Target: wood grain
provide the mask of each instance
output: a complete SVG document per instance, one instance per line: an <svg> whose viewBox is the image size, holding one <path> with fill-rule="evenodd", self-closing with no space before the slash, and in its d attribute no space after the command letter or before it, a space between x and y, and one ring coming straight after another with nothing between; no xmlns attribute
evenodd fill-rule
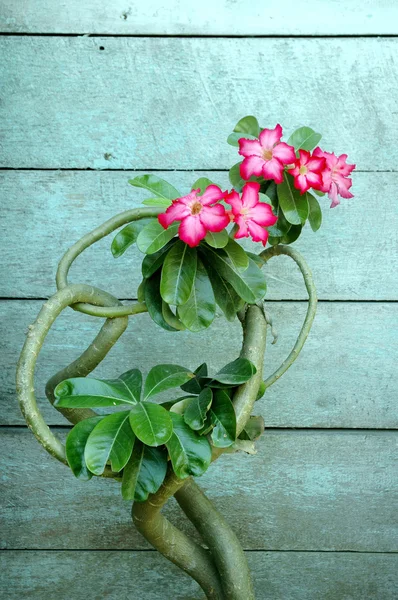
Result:
<svg viewBox="0 0 398 600"><path fill-rule="evenodd" d="M16 168L88 168L187 169L228 168L237 160L236 151L223 142L238 120L246 114L257 114L263 127L282 123L287 133L304 124L324 133L323 146L338 153L346 152L360 170L396 170L398 120L391 117L396 113L395 95L391 93L398 85L396 63L398 38L305 38L301 39L217 38L156 38L22 37L1 37L3 96L0 112L1 122L0 135L6 134L7 141L0 150L0 166Z"/></svg>
<svg viewBox="0 0 398 600"><path fill-rule="evenodd" d="M14 552L3 553L2 560L3 568L0 572L0 583L7 592L8 600L56 598L60 600L103 600L117 600L127 597L151 600L203 600L203 595L195 583L155 552L116 551L88 552L48 551L28 552L24 551ZM398 556L391 554L272 552L250 552L247 557L253 574L256 596L260 600L365 600L395 600L398 583Z"/></svg>
<svg viewBox="0 0 398 600"><path fill-rule="evenodd" d="M4 297L40 297L52 295L55 290L54 281L57 264L64 252L83 235L115 214L140 204L149 193L131 186L126 182L138 173L131 172L30 171L2 171L0 175L0 183L5 201L0 208L0 217L3 228L0 244L2 260L0 266L0 295ZM398 300L398 282L395 275L398 269L398 205L396 201L398 173L356 173L354 179L354 199L346 201L334 209L329 209L328 199L321 199L324 221L320 230L315 235L307 225L295 246L303 253L313 272L320 299L377 300ZM111 235L81 255L71 269L71 281L99 285L121 298L133 298L141 278L139 265L143 256L134 248L115 261L110 252ZM307 299L300 273L290 259L282 257L271 261L266 269L269 299ZM161 172L157 174L171 182L183 193L187 193L194 182L201 175L207 176L225 188L230 186L226 172Z"/></svg>
<svg viewBox="0 0 398 600"><path fill-rule="evenodd" d="M301 355L295 364L267 393L256 405L256 411L264 416L267 427L285 427L398 428L396 407L397 389L395 373L398 359L395 338L398 321L398 305L381 303L321 303L313 328ZM145 315L138 315L130 320L129 328L94 374L99 377L113 377L135 366L146 372L155 364L171 361L195 369L202 361L207 361L212 373L239 355L241 340L241 327L237 320L231 324L220 316L208 330L200 334L186 332L172 333L161 330ZM49 404L44 395L44 384L53 374L76 358L91 341L100 327L100 321L69 310L60 317L48 337L39 360L36 382L36 388L42 410L48 423L53 425L66 423L63 417ZM3 364L0 373L0 423L11 425L25 423L15 398L15 366L23 343L24 333L39 311L41 301L2 301L0 305L0 321L3 331L0 337L0 349ZM304 317L305 307L303 303L273 303L268 305L279 333L277 345L271 345L269 336L264 372L266 376L271 374L289 353Z"/></svg>
<svg viewBox="0 0 398 600"><path fill-rule="evenodd" d="M381 0L376 4L370 0L352 0L341 4L337 11L335 4L327 0L285 0L282 10L278 0L251 0L249 5L243 0L230 1L226 0L205 0L201 3L178 0L152 0L143 4L137 0L115 0L111 3L104 3L100 0L93 0L61 2L55 12L52 0L36 0L34 6L30 3L17 3L12 0L1 0L0 29L4 32L54 33L146 34L167 35L275 35L390 34L397 33L398 12L396 6L388 0Z"/></svg>
<svg viewBox="0 0 398 600"><path fill-rule="evenodd" d="M224 456L198 481L232 525L245 549L397 552L397 489L396 482L397 432L369 432L267 431L258 444L258 454L251 456L241 454ZM118 483L99 479L86 483L75 479L69 470L46 454L28 429L5 429L0 432L2 452L3 471L1 547L12 549L144 549L149 547L131 525L130 504L122 501ZM176 502L171 502L164 512L187 532L191 526L180 516ZM65 437L65 430L59 430L60 437Z"/></svg>

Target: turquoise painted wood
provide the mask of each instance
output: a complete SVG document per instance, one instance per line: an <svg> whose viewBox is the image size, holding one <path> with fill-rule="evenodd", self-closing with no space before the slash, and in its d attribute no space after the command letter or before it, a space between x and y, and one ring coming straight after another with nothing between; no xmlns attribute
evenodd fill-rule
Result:
<svg viewBox="0 0 398 600"><path fill-rule="evenodd" d="M198 482L232 525L245 549L297 551L334 551L398 552L397 489L396 481L397 439L394 431L297 431L273 430L265 433L257 444L258 454L251 456L242 454L226 455L216 461ZM12 549L145 549L149 546L131 524L131 503L122 501L118 482L96 478L88 482L77 481L65 466L53 460L41 447L28 430L11 428L0 431L0 441L6 465L3 480L2 526L0 536L2 547ZM192 528L174 501L167 504L164 513L188 533ZM55 429L59 436L65 438L65 429Z"/></svg>
<svg viewBox="0 0 398 600"><path fill-rule="evenodd" d="M398 356L395 343L398 320L398 303L321 303L313 328L302 354L289 371L270 388L262 400L257 403L256 412L264 416L267 427L378 428L398 428L395 375ZM172 333L159 330L147 315L139 315L130 319L129 328L109 354L106 360L94 373L97 377L113 377L135 366L146 372L153 366L165 361L165 356L172 357L174 362L193 369L206 360L214 371L239 355L242 334L239 322L229 323L220 315L210 328L200 334L185 332ZM56 322L48 337L39 360L36 382L36 391L47 422L52 425L68 423L49 403L44 394L45 383L56 372L74 360L93 339L100 327L100 320L67 310ZM0 301L0 321L8 323L0 342L0 351L3 358L3 367L0 371L0 423L7 425L24 424L15 396L15 366L26 329L40 309L41 301L20 301ZM264 370L265 375L271 374L290 352L304 317L306 307L303 302L269 303L267 308L271 313L279 335L278 344L272 345L269 337Z"/></svg>
<svg viewBox="0 0 398 600"><path fill-rule="evenodd" d="M52 0L37 0L33 3L19 3L12 0L0 0L0 30L10 32L49 33L86 33L135 34L228 35L259 35L392 34L397 33L398 13L396 4L390 0L380 0L376 3L371 0L349 0L343 3L331 2L327 0L285 0L282 11L279 0L251 0L249 4L243 0L204 0L200 3L181 0L153 0L143 3L138 0L114 0L107 4L99 0L71 0L58 4L56 12Z"/></svg>
<svg viewBox="0 0 398 600"><path fill-rule="evenodd" d="M3 101L0 108L1 136L6 133L8 142L0 149L0 165L5 167L42 168L199 169L229 168L237 160L236 150L223 143L236 123L243 115L256 114L263 126L273 126L280 120L287 133L305 124L324 134L323 146L338 153L346 152L360 170L395 170L398 158L398 121L392 117L396 111L395 94L390 92L398 87L397 62L398 38L302 38L298 39L208 38L178 38L9 37L0 39L0 52L3 57Z"/></svg>
<svg viewBox="0 0 398 600"><path fill-rule="evenodd" d="M57 264L66 249L83 235L115 214L139 205L148 193L128 185L128 180L138 174L133 172L27 171L0 171L0 182L6 201L0 208L0 219L5 228L0 240L0 251L3 258L0 265L0 294L6 297L40 297L52 295L55 290L54 281ZM315 235L308 225L295 245L304 255L312 268L320 300L398 300L398 204L396 200L398 173L360 173L355 174L353 190L356 197L331 210L327 198L321 199L324 223ZM110 252L111 235L84 253L71 268L71 281L92 283L110 291L120 298L134 298L140 281L140 271L137 266L143 256L133 247L122 257L115 261ZM281 257L270 262L266 269L269 299L306 299L307 295L299 272L289 258ZM226 172L161 172L157 175L165 178L186 194L195 180L203 174L225 188L230 186ZM15 241L24 239L24 244Z"/></svg>

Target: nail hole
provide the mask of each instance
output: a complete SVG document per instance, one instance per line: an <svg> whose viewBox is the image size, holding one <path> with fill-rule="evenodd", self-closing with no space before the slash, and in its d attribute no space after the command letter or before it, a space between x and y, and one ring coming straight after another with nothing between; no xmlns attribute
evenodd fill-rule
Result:
<svg viewBox="0 0 398 600"><path fill-rule="evenodd" d="M104 46L100 46L99 49L101 51L105 50Z"/></svg>

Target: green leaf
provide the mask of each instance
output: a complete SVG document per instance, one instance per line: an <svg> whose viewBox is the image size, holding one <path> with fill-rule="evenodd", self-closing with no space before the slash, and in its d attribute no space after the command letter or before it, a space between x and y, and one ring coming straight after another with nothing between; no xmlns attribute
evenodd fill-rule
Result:
<svg viewBox="0 0 398 600"><path fill-rule="evenodd" d="M321 190L314 190L316 189L313 190L316 195L320 197L321 197L325 196L325 192L319 191Z"/></svg>
<svg viewBox="0 0 398 600"><path fill-rule="evenodd" d="M72 378L59 383L55 389L54 393L56 397L54 406L74 408L89 408L113 406L127 404L135 404L140 401L140 397L142 382L142 376L140 371L135 368L121 375L117 379L101 380L87 377Z"/></svg>
<svg viewBox="0 0 398 600"><path fill-rule="evenodd" d="M185 330L186 328L177 315L173 312L168 304L162 299L162 315L167 324L175 329L179 331Z"/></svg>
<svg viewBox="0 0 398 600"><path fill-rule="evenodd" d="M177 241L177 238L173 238L162 248L157 252L153 254L149 254L145 255L142 264L141 270L144 278L148 278L152 276L163 264L166 257L167 253L171 248Z"/></svg>
<svg viewBox="0 0 398 600"><path fill-rule="evenodd" d="M258 267L261 268L265 265L264 261L261 257L261 256L255 253L249 252L248 251L246 252L249 258L253 260Z"/></svg>
<svg viewBox="0 0 398 600"><path fill-rule="evenodd" d="M302 225L292 225L287 233L283 235L280 239L279 243L286 244L284 245L290 244L296 241L300 235L302 230Z"/></svg>
<svg viewBox="0 0 398 600"><path fill-rule="evenodd" d="M212 452L209 442L205 437L201 437L188 426L181 415L170 413L173 423L173 434L166 444L175 474L182 480L190 476L200 476L205 472L210 464Z"/></svg>
<svg viewBox="0 0 398 600"><path fill-rule="evenodd" d="M111 461L111 467L114 472L118 472L122 470L127 463L131 455L135 436L130 426L129 419L129 411L123 411L114 413L103 418L95 427L90 434L87 441L84 454L86 463L89 470L96 475L102 474L108 461Z"/></svg>
<svg viewBox="0 0 398 600"><path fill-rule="evenodd" d="M114 257L117 258L121 256L126 251L128 247L135 243L140 232L145 226L154 221L154 219L140 219L129 224L125 227L119 232L117 234L113 240L111 246L111 251Z"/></svg>
<svg viewBox="0 0 398 600"><path fill-rule="evenodd" d="M211 421L214 426L211 435L212 442L215 447L224 448L231 446L235 442L236 436L236 414L232 403L227 393L223 390L214 390L213 401L209 412Z"/></svg>
<svg viewBox="0 0 398 600"><path fill-rule="evenodd" d="M258 122L256 117L252 116L246 116L239 120L234 128L234 132L249 134L257 138L259 134L261 130Z"/></svg>
<svg viewBox="0 0 398 600"><path fill-rule="evenodd" d="M286 219L280 206L278 206L276 213L278 220L275 225L268 228L269 235L273 237L281 237L287 233L291 227L291 225Z"/></svg>
<svg viewBox="0 0 398 600"><path fill-rule="evenodd" d="M246 181L241 177L240 172L240 165L241 165L243 161L241 161L233 165L229 171L229 179L233 187L236 191L241 192L244 185L245 185Z"/></svg>
<svg viewBox="0 0 398 600"><path fill-rule="evenodd" d="M244 428L239 436L239 439L255 441L262 435L265 429L265 425L263 417L259 416L251 416L246 424Z"/></svg>
<svg viewBox="0 0 398 600"><path fill-rule="evenodd" d="M216 302L223 312L228 321L232 321L236 318L236 314L243 306L244 302L229 283L218 274L216 270L212 268L210 264L206 261L205 265L213 290Z"/></svg>
<svg viewBox="0 0 398 600"><path fill-rule="evenodd" d="M210 232L209 230L205 237L205 242L211 246L215 248L224 248L228 244L229 238L228 231L225 229L219 232Z"/></svg>
<svg viewBox="0 0 398 600"><path fill-rule="evenodd" d="M178 365L172 364L162 364L154 367L149 372L145 382L144 391L144 400L169 389L180 386L193 377L192 371Z"/></svg>
<svg viewBox="0 0 398 600"><path fill-rule="evenodd" d="M253 304L262 299L266 292L266 283L264 275L255 262L248 257L249 265L245 271L236 268L223 248L218 250L203 246L200 250L205 254L206 264L210 263L222 278L226 280L234 289L241 298L246 302Z"/></svg>
<svg viewBox="0 0 398 600"><path fill-rule="evenodd" d="M166 209L172 204L172 201L167 199L161 198L150 198L142 201L142 204L153 207L158 207Z"/></svg>
<svg viewBox="0 0 398 600"><path fill-rule="evenodd" d="M313 150L318 144L321 139L321 134L317 133L312 129L308 127L301 127L292 133L287 142L290 145L294 147L297 152L300 148L304 150L309 151Z"/></svg>
<svg viewBox="0 0 398 600"><path fill-rule="evenodd" d="M227 139L227 143L232 146L236 147L240 146L238 140L242 138L243 137L246 139L257 139L257 136L252 135L247 133L243 135L239 132L234 132L229 135Z"/></svg>
<svg viewBox="0 0 398 600"><path fill-rule="evenodd" d="M304 224L308 216L309 209L306 194L301 195L298 189L295 188L293 184L293 178L290 174L284 173L284 181L277 186L279 204L287 221L294 225Z"/></svg>
<svg viewBox="0 0 398 600"><path fill-rule="evenodd" d="M234 240L228 237L228 241L226 245L223 249L227 255L232 264L237 270L244 271L248 268L249 264L249 258L247 254L240 244L239 244Z"/></svg>
<svg viewBox="0 0 398 600"><path fill-rule="evenodd" d="M149 278L145 280L146 282L144 290L145 303L150 316L155 323L167 331L178 331L175 328L170 326L165 320L163 316L163 301L160 294L160 279L161 277L160 272L157 272Z"/></svg>
<svg viewBox="0 0 398 600"><path fill-rule="evenodd" d="M172 423L169 412L165 408L160 405L146 402L141 402L133 407L130 412L130 424L133 431L137 437L145 444L149 446L158 446L166 443L172 433Z"/></svg>
<svg viewBox="0 0 398 600"><path fill-rule="evenodd" d="M155 494L159 489L165 478L167 470L167 452L162 448L156 448L144 446L144 452L135 490L134 500L137 502L142 502L148 499L149 494Z"/></svg>
<svg viewBox="0 0 398 600"><path fill-rule="evenodd" d="M164 301L172 305L180 305L185 303L189 299L194 282L197 265L197 253L195 248L191 248L182 241L178 241L171 249L168 253L164 262L161 275L160 290L161 295Z"/></svg>
<svg viewBox="0 0 398 600"><path fill-rule="evenodd" d="M194 372L194 377L188 380L187 382L180 386L182 390L187 392L191 394L200 394L203 388L202 381L203 379L207 380L208 371L206 363L202 363Z"/></svg>
<svg viewBox="0 0 398 600"><path fill-rule="evenodd" d="M144 278L139 285L137 289L137 296L138 302L142 303L145 302L145 289L146 281Z"/></svg>
<svg viewBox="0 0 398 600"><path fill-rule="evenodd" d="M158 197L162 198L166 200L173 200L181 196L180 192L170 184L164 180L154 175L150 174L145 174L147 175L138 176L131 180L129 180L129 184L136 187L143 188L149 191Z"/></svg>
<svg viewBox="0 0 398 600"><path fill-rule="evenodd" d="M206 271L200 259L198 257L195 277L190 296L186 302L178 307L178 315L185 327L193 332L198 332L207 328L213 322L216 312L216 307L213 289Z"/></svg>
<svg viewBox="0 0 398 600"><path fill-rule="evenodd" d="M199 195L202 195L207 188L211 185L216 185L209 179L205 177L200 177L200 178L196 180L192 186L191 190L195 190L199 188L200 192L199 191Z"/></svg>
<svg viewBox="0 0 398 600"><path fill-rule="evenodd" d="M204 388L197 397L194 397L189 403L184 413L184 420L186 424L194 430L198 430L203 429L207 413L212 403L213 395L211 388Z"/></svg>
<svg viewBox="0 0 398 600"><path fill-rule="evenodd" d="M214 381L224 384L227 384L233 386L240 385L248 381L256 372L256 367L252 362L245 358L239 358L234 361L224 366L213 378Z"/></svg>
<svg viewBox="0 0 398 600"><path fill-rule="evenodd" d="M265 188L265 192L267 196L270 200L274 210L277 210L278 206L277 191L277 186L274 181L269 181L271 182L266 182L261 186Z"/></svg>
<svg viewBox="0 0 398 600"><path fill-rule="evenodd" d="M157 252L162 248L177 234L178 230L179 224L175 223L171 225L166 229L156 220L153 220L141 230L137 238L137 246L139 250L145 254L153 254Z"/></svg>
<svg viewBox="0 0 398 600"><path fill-rule="evenodd" d="M264 395L266 390L265 382L263 381L261 381L257 395L256 400L257 401L261 399ZM275 340L274 341L275 343Z"/></svg>
<svg viewBox="0 0 398 600"><path fill-rule="evenodd" d="M76 424L67 436L66 443L66 456L70 467L75 477L85 480L91 479L93 475L88 469L84 457L84 452L88 437L96 425L100 422L103 417L98 416L85 419Z"/></svg>
<svg viewBox="0 0 398 600"><path fill-rule="evenodd" d="M188 406L192 398L195 398L195 396L187 396L179 399L179 401L173 404L169 409L171 413L173 413L183 415L183 414Z"/></svg>
<svg viewBox="0 0 398 600"><path fill-rule="evenodd" d="M322 222L322 213L320 205L318 201L312 194L307 192L307 196L309 207L309 211L308 220L312 229L315 233L320 227Z"/></svg>
<svg viewBox="0 0 398 600"><path fill-rule="evenodd" d="M121 489L123 500L134 500L136 487L141 466L144 455L144 445L135 437L132 453L128 462L123 470L122 484Z"/></svg>

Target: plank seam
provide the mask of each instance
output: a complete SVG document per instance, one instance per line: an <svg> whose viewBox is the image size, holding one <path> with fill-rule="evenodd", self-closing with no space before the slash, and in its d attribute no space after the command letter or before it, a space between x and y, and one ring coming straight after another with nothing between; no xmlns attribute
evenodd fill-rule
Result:
<svg viewBox="0 0 398 600"><path fill-rule="evenodd" d="M109 549L89 548L80 549L76 548L67 549L61 548L0 548L0 552L60 552L64 553L69 552L114 552L127 553L132 552L153 553L157 553L157 550L151 548L145 549L107 548ZM398 554L398 551L381 551L346 550L316 550L276 549L258 549L244 548L244 551L250 553L310 553L339 554L367 554L390 555L394 555Z"/></svg>
<svg viewBox="0 0 398 600"><path fill-rule="evenodd" d="M382 303L389 304L394 304L398 302L398 299L329 299L319 298L317 302L321 304L340 303L372 304ZM8 297L0 297L0 302L29 301L47 301L50 297ZM309 301L306 299L300 299L282 298L280 299L266 299L265 303L305 303ZM132 302L139 300L136 298L121 298L120 301L125 302Z"/></svg>
<svg viewBox="0 0 398 600"><path fill-rule="evenodd" d="M265 427L264 432L310 432L308 431L317 432L332 432L345 433L350 432L350 433L373 432L393 433L398 431L398 427L381 428L367 427L360 427L356 428L352 427L345 428L341 427L306 427L281 426L277 427ZM30 431L28 426L24 424L17 424L13 425L5 424L0 424L0 430L25 430ZM68 424L48 424L51 429L69 430L73 427Z"/></svg>
<svg viewBox="0 0 398 600"><path fill-rule="evenodd" d="M140 34L136 33L132 34L120 34L98 33L81 32L67 33L63 32L55 33L25 32L13 32L1 31L0 36L5 37L65 37L76 38L80 37L101 38L166 38L201 39L325 39L355 39L362 38L387 39L391 38L393 39L398 37L398 33L368 34L272 34L194 34L147 34L149 33Z"/></svg>

